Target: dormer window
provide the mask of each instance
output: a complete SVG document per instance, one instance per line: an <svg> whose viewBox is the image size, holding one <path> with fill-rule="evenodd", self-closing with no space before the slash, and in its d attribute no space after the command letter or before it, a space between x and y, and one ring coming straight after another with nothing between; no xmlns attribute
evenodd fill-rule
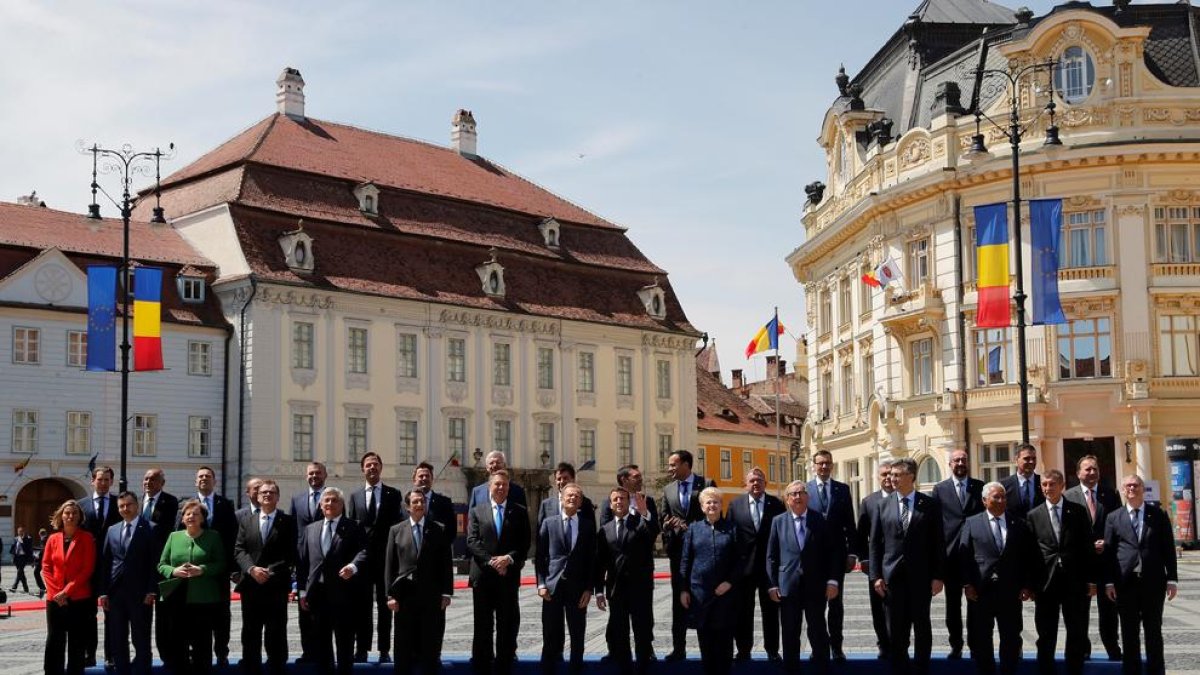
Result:
<svg viewBox="0 0 1200 675"><path fill-rule="evenodd" d="M358 201L360 210L364 215L373 216L378 215L379 190L372 182L365 182L355 187L354 194Z"/></svg>
<svg viewBox="0 0 1200 675"><path fill-rule="evenodd" d="M648 315L657 320L661 320L665 318L665 293L656 280L654 284L644 287L638 291L638 295Z"/></svg>
<svg viewBox="0 0 1200 675"><path fill-rule="evenodd" d="M181 272L177 277L177 290L181 299L184 303L193 304L203 303L205 296L205 288L204 277L195 275L187 274Z"/></svg>
<svg viewBox="0 0 1200 675"><path fill-rule="evenodd" d="M495 298L504 298L506 291L504 275L504 268L497 262L496 251L493 247L490 252L491 258L475 268L482 284L482 290L487 296Z"/></svg>
<svg viewBox="0 0 1200 675"><path fill-rule="evenodd" d="M547 247L557 249L560 245L560 224L553 218L547 218L539 224L539 229L543 237L544 242Z"/></svg>
<svg viewBox="0 0 1200 675"><path fill-rule="evenodd" d="M312 273L315 268L315 260L313 248L313 239L303 231L303 220L297 230L286 232L278 238L287 265L293 272L302 273Z"/></svg>
<svg viewBox="0 0 1200 675"><path fill-rule="evenodd" d="M1054 73L1054 86L1066 104L1076 104L1085 100L1091 95L1096 81L1096 69L1091 55L1080 46L1071 46L1066 49L1059 58Z"/></svg>

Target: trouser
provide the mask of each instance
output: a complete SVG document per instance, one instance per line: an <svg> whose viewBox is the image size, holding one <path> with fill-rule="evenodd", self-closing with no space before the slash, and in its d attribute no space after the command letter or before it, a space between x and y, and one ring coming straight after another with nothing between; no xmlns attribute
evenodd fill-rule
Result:
<svg viewBox="0 0 1200 675"><path fill-rule="evenodd" d="M1050 586L1037 594L1035 605L1035 620L1038 669L1041 675L1053 675L1056 671L1055 656L1058 640L1059 617L1061 613L1066 633L1064 656L1068 675L1082 675L1086 654L1089 617L1087 589L1076 580L1067 578L1062 569Z"/></svg>
<svg viewBox="0 0 1200 675"><path fill-rule="evenodd" d="M27 594L29 593L29 588L25 572L26 564L24 563L16 565L16 577L11 589L11 590L15 591L19 585L23 587L23 591Z"/></svg>
<svg viewBox="0 0 1200 675"><path fill-rule="evenodd" d="M154 641L158 654L164 665L170 669L170 659L173 655L171 651L170 621L168 604L161 600L154 605Z"/></svg>
<svg viewBox="0 0 1200 675"><path fill-rule="evenodd" d="M681 552L676 551L675 555L669 557L670 578L671 586L671 637L672 653L683 654L686 650L687 618L687 611L680 602L681 593L689 589L688 584L681 578L679 570Z"/></svg>
<svg viewBox="0 0 1200 675"><path fill-rule="evenodd" d="M476 584L473 590L473 613L474 625L472 647L472 663L476 673L502 675L511 673L516 651L516 643L520 619L520 611L518 601L519 579L486 580Z"/></svg>
<svg viewBox="0 0 1200 675"><path fill-rule="evenodd" d="M387 586L383 577L384 554L381 550L377 555L372 551L368 558L368 588L360 602L360 608L356 616L357 621L356 640L356 657L365 657L371 650L373 634L372 627L372 619L374 614L378 650L381 655L391 653L390 645L392 630L392 613L387 607Z"/></svg>
<svg viewBox="0 0 1200 675"><path fill-rule="evenodd" d="M623 673L628 673L632 668L633 655L630 648L630 630L632 629L637 662L640 670L645 670L654 659L653 631L652 589L647 589L644 593L634 592L628 597L622 595L615 599L608 599L609 618L605 633L609 654Z"/></svg>
<svg viewBox="0 0 1200 675"><path fill-rule="evenodd" d="M732 670L733 640L731 628L727 620L719 620L711 616L697 631L701 654L703 675L728 675Z"/></svg>
<svg viewBox="0 0 1200 675"><path fill-rule="evenodd" d="M843 596L840 592L837 597L827 602L828 610L827 619L827 623L829 638L829 648L835 651L842 651L843 645L843 635L844 609ZM844 577L841 581L844 586Z"/></svg>
<svg viewBox="0 0 1200 675"><path fill-rule="evenodd" d="M1122 638L1122 672L1126 675L1134 675L1141 672L1141 632L1144 627L1145 639L1145 672L1149 675L1161 675L1165 672L1164 647L1162 632L1162 622L1166 588L1164 583L1150 587L1143 581L1118 584L1116 604L1120 615L1120 627Z"/></svg>
<svg viewBox="0 0 1200 675"><path fill-rule="evenodd" d="M874 592L869 575L863 575L867 582L867 593L869 597L873 629L876 636L876 642L879 653L890 659L891 651L891 646L884 599Z"/></svg>
<svg viewBox="0 0 1200 675"><path fill-rule="evenodd" d="M33 576L36 584L40 591L44 593L46 587L43 579L41 561L39 560L33 564Z"/></svg>
<svg viewBox="0 0 1200 675"><path fill-rule="evenodd" d="M1119 660L1121 656L1121 640L1119 614L1116 603L1108 599L1101 587L1096 597L1098 617L1098 631L1107 656L1110 660ZM1087 659L1092 656L1092 646L1089 638L1087 645ZM1090 616L1090 598L1087 608Z"/></svg>
<svg viewBox="0 0 1200 675"><path fill-rule="evenodd" d="M785 672L794 675L800 671L801 632L805 621L808 623L807 634L811 652L810 659L813 673L820 675L828 672L830 658L828 633L825 623L826 602L823 595L819 598L814 596L806 597L802 595L784 597L779 604L782 629L782 647Z"/></svg>
<svg viewBox="0 0 1200 675"><path fill-rule="evenodd" d="M910 672L929 673L932 646L932 632L930 612L932 600L931 580L923 575L913 575L905 571L899 571L888 581L885 605L889 636L891 643L891 667L894 673L905 674ZM910 634L913 647L913 657L910 664L909 654Z"/></svg>
<svg viewBox="0 0 1200 675"><path fill-rule="evenodd" d="M212 671L214 630L220 620L222 609L220 603L188 603L184 601L185 593L173 593L169 612L170 618L171 664L170 668L172 672L185 675L194 673L203 675Z"/></svg>
<svg viewBox="0 0 1200 675"><path fill-rule="evenodd" d="M228 658L232 616L231 609L231 587L228 579L224 578L217 581L219 598L212 613L212 650L218 658Z"/></svg>
<svg viewBox="0 0 1200 675"><path fill-rule="evenodd" d="M315 637L315 620L310 610L301 609L298 610L298 621L302 654L302 658L315 658L315 653L314 645Z"/></svg>
<svg viewBox="0 0 1200 675"><path fill-rule="evenodd" d="M948 635L948 640L951 650L962 651L964 644L964 629L962 612L963 599L964 595L961 580L957 578L947 578L944 583L943 595L946 603L945 618L945 625ZM972 604L968 603L967 610L968 614L974 610ZM957 561L947 564L958 564Z"/></svg>
<svg viewBox="0 0 1200 675"><path fill-rule="evenodd" d="M779 655L779 605L771 600L765 583L760 584L753 576L743 579L736 587L738 602L737 628L735 634L736 651L739 656L751 654L753 645L754 612L756 599L761 612L764 649L768 655Z"/></svg>
<svg viewBox="0 0 1200 675"><path fill-rule="evenodd" d="M74 601L70 599L64 607L54 602L47 603L46 613L47 633L44 656L44 672L50 675L78 675L83 674L87 634L85 628L92 615L89 609L87 600Z"/></svg>
<svg viewBox="0 0 1200 675"><path fill-rule="evenodd" d="M334 673L336 660L336 672L342 675L348 675L353 672L356 631L356 623L348 619L358 604L354 599L340 597L343 588L332 588L321 582L316 582L306 597L313 620L312 655L319 673Z"/></svg>
<svg viewBox="0 0 1200 675"><path fill-rule="evenodd" d="M968 637L971 656L980 674L989 675L996 672L996 655L993 637L993 627L999 634L999 660L1000 672L1005 675L1015 675L1022 657L1022 603L1018 590L1000 585L990 585L982 589L977 589L979 593L972 616L972 622L968 627Z"/></svg>
<svg viewBox="0 0 1200 675"><path fill-rule="evenodd" d="M145 604L145 595L122 593L109 593L108 598L108 608L105 612L106 660L112 660L117 673L136 673L144 675L150 673L152 660L150 636L153 610L151 606ZM131 640L135 655L131 668L130 647Z"/></svg>
<svg viewBox="0 0 1200 675"><path fill-rule="evenodd" d="M264 638L268 665L272 672L281 673L285 670L288 659L287 628L287 606L289 589L285 586L266 588L253 588L246 585L257 583L250 579L243 584L241 608L243 625L241 631L243 668L250 673L259 673L261 669Z"/></svg>
<svg viewBox="0 0 1200 675"><path fill-rule="evenodd" d="M428 598L403 602L394 617L394 672L398 675L435 675L439 672L445 628L445 612L441 607L441 597Z"/></svg>
<svg viewBox="0 0 1200 675"><path fill-rule="evenodd" d="M564 618L571 643L569 660L572 672L576 672L582 669L586 628L586 607L582 608L578 606L582 593L573 589L568 592L561 592L542 602L541 613L543 636L543 644L541 656L541 664L544 673L553 674L562 660L565 643Z"/></svg>
<svg viewBox="0 0 1200 675"><path fill-rule="evenodd" d="M83 627L84 643L84 659L87 664L95 664L96 656L99 640L98 623L98 596L92 595L86 600L88 619ZM95 589L97 585L94 579L91 588Z"/></svg>

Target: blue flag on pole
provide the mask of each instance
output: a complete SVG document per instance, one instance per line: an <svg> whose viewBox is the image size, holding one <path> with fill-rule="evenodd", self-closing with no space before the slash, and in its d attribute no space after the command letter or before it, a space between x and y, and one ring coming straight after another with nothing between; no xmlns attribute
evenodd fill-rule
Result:
<svg viewBox="0 0 1200 675"><path fill-rule="evenodd" d="M1068 323L1059 300L1058 278L1059 248L1062 223L1062 200L1058 199L1030 200L1032 263L1032 325L1063 324Z"/></svg>
<svg viewBox="0 0 1200 675"><path fill-rule="evenodd" d="M87 269L88 285L88 306L87 357L86 370L91 371L116 371L116 361L115 310L116 305L117 266L92 266Z"/></svg>

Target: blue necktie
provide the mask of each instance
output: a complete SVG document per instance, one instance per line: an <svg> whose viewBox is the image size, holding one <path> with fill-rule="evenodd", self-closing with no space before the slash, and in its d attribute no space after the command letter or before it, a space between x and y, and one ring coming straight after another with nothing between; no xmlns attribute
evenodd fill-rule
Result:
<svg viewBox="0 0 1200 675"><path fill-rule="evenodd" d="M1026 481L1025 486L1025 506L1028 508L1032 508L1033 504L1033 490L1032 479Z"/></svg>
<svg viewBox="0 0 1200 675"><path fill-rule="evenodd" d="M501 537L503 516L503 506L498 504L495 507L495 526L497 538Z"/></svg>
<svg viewBox="0 0 1200 675"><path fill-rule="evenodd" d="M421 526L422 525L418 524L414 526L413 531L414 544L418 553L420 552L422 540Z"/></svg>

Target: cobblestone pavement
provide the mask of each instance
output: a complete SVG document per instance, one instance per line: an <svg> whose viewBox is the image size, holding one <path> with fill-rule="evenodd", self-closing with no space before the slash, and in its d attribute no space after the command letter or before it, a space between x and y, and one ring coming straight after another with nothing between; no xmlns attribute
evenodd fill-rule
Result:
<svg viewBox="0 0 1200 675"><path fill-rule="evenodd" d="M1164 621L1167 667L1170 672L1200 674L1200 573L1200 553L1188 553L1180 566L1180 592L1175 601L1167 603ZM44 612L28 610L0 619L0 671L8 675L32 675L41 672L45 630ZM874 654L874 639L871 627L865 576L854 573L847 578L845 649L848 653ZM449 610L445 651L447 655L469 655L471 638L471 605L469 592L460 591ZM521 590L521 628L518 647L523 658L536 658L540 652L541 636L539 601L532 586ZM662 657L670 648L668 630L670 613L669 584L661 580L655 588L656 652ZM606 650L603 633L606 616L592 605L588 615L586 654L603 654ZM948 651L943 624L944 604L940 597L934 600L935 653ZM1034 648L1033 603L1025 605L1025 651L1029 656ZM289 621L291 657L300 655L294 604ZM240 621L239 610L235 605L231 658L238 659ZM1102 655L1096 628L1094 603L1090 628L1093 640ZM698 646L693 631L689 636L689 652L698 656ZM10 600L20 602L34 599L21 593L10 593ZM12 568L5 568L3 576L6 588L14 577ZM658 568L666 570L666 560L661 560ZM761 651L760 640L755 647Z"/></svg>

